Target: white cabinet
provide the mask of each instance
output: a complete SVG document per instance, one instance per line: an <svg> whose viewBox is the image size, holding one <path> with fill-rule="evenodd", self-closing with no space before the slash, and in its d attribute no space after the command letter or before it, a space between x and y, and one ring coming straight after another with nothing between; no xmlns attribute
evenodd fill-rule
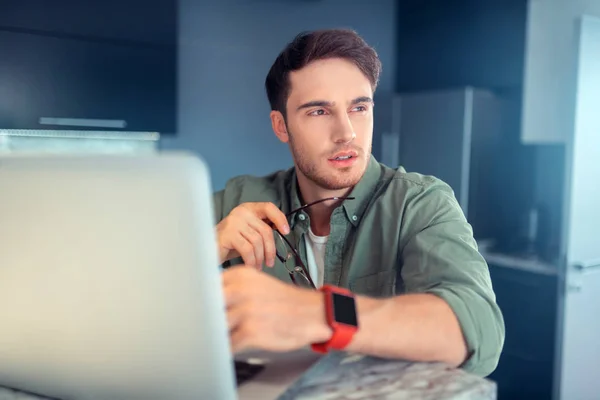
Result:
<svg viewBox="0 0 600 400"><path fill-rule="evenodd" d="M522 127L521 137L525 144L534 144L564 143L573 131L573 120L572 105L575 95L578 21L583 14L600 16L600 1L586 0L529 0L528 9L525 52L525 64L523 88Z"/></svg>

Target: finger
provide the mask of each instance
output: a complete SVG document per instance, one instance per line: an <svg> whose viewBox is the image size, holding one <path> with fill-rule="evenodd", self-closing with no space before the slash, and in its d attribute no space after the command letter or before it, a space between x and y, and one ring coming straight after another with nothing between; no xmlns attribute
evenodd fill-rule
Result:
<svg viewBox="0 0 600 400"><path fill-rule="evenodd" d="M285 235L289 234L290 230L288 223L287 218L283 212L272 203L264 202L262 203L255 203L252 205L253 209L258 217L262 219L266 219L272 222L279 231Z"/></svg>
<svg viewBox="0 0 600 400"><path fill-rule="evenodd" d="M230 332L230 343L231 349L233 353L237 353L248 349L251 347L253 338L252 333L250 329L248 329L249 324L240 324L237 328Z"/></svg>
<svg viewBox="0 0 600 400"><path fill-rule="evenodd" d="M263 253L266 265L270 267L274 267L276 249L275 242L274 234L272 228L265 223L261 220L256 219L256 220L250 222L250 226L260 234L262 238Z"/></svg>
<svg viewBox="0 0 600 400"><path fill-rule="evenodd" d="M254 247L251 242L247 240L245 236L240 232L236 237L233 246L235 250L239 253L245 264L254 266L256 263L256 257Z"/></svg>
<svg viewBox="0 0 600 400"><path fill-rule="evenodd" d="M239 232L251 245L253 249L255 262L253 264L246 262L247 264L256 266L258 269L262 269L262 266L265 259L264 254L264 241L262 236L260 232L256 230L253 226L250 225L246 228Z"/></svg>
<svg viewBox="0 0 600 400"><path fill-rule="evenodd" d="M226 308L228 310L233 307L239 302L239 298L241 297L241 293L237 290L237 286L235 283L235 279L229 279L228 272L234 272L227 270L223 272L222 281L223 294Z"/></svg>
<svg viewBox="0 0 600 400"><path fill-rule="evenodd" d="M273 231L270 227L265 226L261 231L263 238L265 258L266 258L268 268L269 267L274 267L275 263L276 249L276 245Z"/></svg>
<svg viewBox="0 0 600 400"><path fill-rule="evenodd" d="M235 306L231 306L227 311L227 316L228 328L229 332L233 332L235 330L241 325L244 318L244 311L243 306L239 305Z"/></svg>
<svg viewBox="0 0 600 400"><path fill-rule="evenodd" d="M239 329L237 329L229 333L229 335L231 352L234 354L239 353L245 350L246 350L246 345L245 347L244 341Z"/></svg>
<svg viewBox="0 0 600 400"><path fill-rule="evenodd" d="M243 265L236 265L238 266L231 267L227 269L221 274L222 290L227 311L239 305L244 305L246 301L248 285L248 281L253 278L247 274L254 270Z"/></svg>
<svg viewBox="0 0 600 400"><path fill-rule="evenodd" d="M257 272L249 268L245 265L236 265L225 269L221 274L221 276L223 287L228 289L231 286L237 288L240 293L246 288L248 288L248 284L255 279L252 275Z"/></svg>

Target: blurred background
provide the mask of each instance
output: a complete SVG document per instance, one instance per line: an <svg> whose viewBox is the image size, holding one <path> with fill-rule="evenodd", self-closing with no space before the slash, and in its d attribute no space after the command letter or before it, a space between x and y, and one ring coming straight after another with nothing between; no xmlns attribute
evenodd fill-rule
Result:
<svg viewBox="0 0 600 400"><path fill-rule="evenodd" d="M596 346L600 332L600 234L600 163L600 19L600 0L219 0L88 0L0 0L0 154L30 151L132 153L180 150L194 151L208 162L214 188L221 189L229 178L241 174L263 175L293 165L288 149L273 136L263 80L278 53L299 31L335 27L353 28L377 50L384 67L376 98L373 156L389 166L438 176L452 186L489 264L497 299L506 320L506 341L499 367L489 378L497 382L500 399L571 399L598 398L600 374L594 368L600 352Z"/></svg>

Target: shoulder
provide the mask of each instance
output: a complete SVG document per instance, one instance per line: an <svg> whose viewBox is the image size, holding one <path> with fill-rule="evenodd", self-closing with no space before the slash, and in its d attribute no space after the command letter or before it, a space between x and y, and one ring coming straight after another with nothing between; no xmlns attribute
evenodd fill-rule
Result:
<svg viewBox="0 0 600 400"><path fill-rule="evenodd" d="M394 208L399 216L401 224L406 231L411 232L421 231L432 225L451 221L461 224L466 223L466 218L451 186L435 176L414 172L408 172L402 167L390 172L388 183L382 196L387 207Z"/></svg>
<svg viewBox="0 0 600 400"><path fill-rule="evenodd" d="M232 209L243 203L250 202L270 202L279 206L281 202L281 194L287 192L287 187L290 183L293 172L292 168L287 170L280 170L267 175L261 176L246 174L233 177L228 180L223 189L214 194L215 205L217 212L217 220L229 214Z"/></svg>
<svg viewBox="0 0 600 400"><path fill-rule="evenodd" d="M240 203L252 201L269 201L274 202L278 200L281 192L281 188L287 184L291 175L291 170L280 170L264 176L248 175L240 175L232 178L227 181L223 190L226 197L233 199L237 199Z"/></svg>
<svg viewBox="0 0 600 400"><path fill-rule="evenodd" d="M445 199L451 202L456 202L454 191L447 183L437 177L416 172L407 172L405 168L401 167L394 169L384 166L384 174L388 176L386 191L386 195L391 196L405 204L412 203L419 200L437 198Z"/></svg>

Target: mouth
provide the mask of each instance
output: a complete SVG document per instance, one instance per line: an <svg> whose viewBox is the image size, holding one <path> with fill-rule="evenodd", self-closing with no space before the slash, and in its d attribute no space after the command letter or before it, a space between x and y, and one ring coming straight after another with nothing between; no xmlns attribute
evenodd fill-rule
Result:
<svg viewBox="0 0 600 400"><path fill-rule="evenodd" d="M328 160L333 161L344 161L359 157L357 153L353 151L349 151L351 152L341 152L336 154L331 158Z"/></svg>

